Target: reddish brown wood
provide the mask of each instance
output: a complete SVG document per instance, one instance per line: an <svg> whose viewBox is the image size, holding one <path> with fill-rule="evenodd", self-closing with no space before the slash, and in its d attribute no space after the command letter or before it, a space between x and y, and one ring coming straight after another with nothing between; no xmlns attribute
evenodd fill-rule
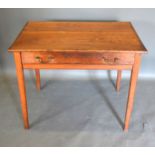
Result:
<svg viewBox="0 0 155 155"><path fill-rule="evenodd" d="M128 97L127 109L126 110L125 122L124 131L127 131L129 127L129 125L131 114L133 108L134 98L136 86L136 82L138 77L138 73L140 66L141 55L140 54L136 54L135 56L135 60L132 70L130 81L130 85Z"/></svg>
<svg viewBox="0 0 155 155"><path fill-rule="evenodd" d="M41 84L40 79L40 70L39 69L35 69L36 79L36 86L39 91L40 89L41 85L40 82Z"/></svg>
<svg viewBox="0 0 155 155"><path fill-rule="evenodd" d="M76 70L74 69L83 70L101 70L105 69L110 70L121 70L125 69L123 70L128 70L132 68L132 65L93 65L89 64L91 65L85 64L71 64L73 65L69 64L23 64L23 67L26 69L67 69L74 70L72 69Z"/></svg>
<svg viewBox="0 0 155 155"><path fill-rule="evenodd" d="M73 52L72 53L68 52L34 52L36 53L28 52L24 52L26 53L22 53L22 60L24 64L28 63L41 64L93 64L91 65L96 64L115 65L124 65L133 64L134 62L134 54L132 53L108 53L104 52L104 53L85 52L81 53Z"/></svg>
<svg viewBox="0 0 155 155"><path fill-rule="evenodd" d="M122 72L123 71L119 70L117 72L117 77L116 86L116 90L119 91L120 91L120 84L121 80Z"/></svg>
<svg viewBox="0 0 155 155"><path fill-rule="evenodd" d="M14 52L18 81L19 89L21 100L22 110L25 128L29 128L26 95L24 80L23 68L26 69L36 69L36 82L37 88L40 88L40 77L39 70L42 69L96 69L94 70L100 69L119 70L118 73L116 86L118 91L120 88L121 74L121 70L128 69L132 69L127 107L125 121L125 125L124 130L128 130L131 113L133 106L133 100L136 86L136 82L138 74L138 70L140 65L140 58L142 53L146 53L146 50L139 38L130 22L28 22L24 28L15 41L9 49L9 51Z"/></svg>
<svg viewBox="0 0 155 155"><path fill-rule="evenodd" d="M92 51L96 53L97 52L105 52L136 53L138 52L143 54L146 50L144 46L141 42L130 22L29 22L25 27L13 44L9 49L9 51L19 51L28 52L26 51L34 52L55 51L60 52L64 51L71 52L84 52L82 51L88 52Z"/></svg>
<svg viewBox="0 0 155 155"><path fill-rule="evenodd" d="M16 66L17 75L19 90L21 102L22 112L24 122L24 126L27 130L29 127L28 112L27 104L26 93L24 78L23 68L22 65L21 56L19 52L15 52L14 55L15 62Z"/></svg>

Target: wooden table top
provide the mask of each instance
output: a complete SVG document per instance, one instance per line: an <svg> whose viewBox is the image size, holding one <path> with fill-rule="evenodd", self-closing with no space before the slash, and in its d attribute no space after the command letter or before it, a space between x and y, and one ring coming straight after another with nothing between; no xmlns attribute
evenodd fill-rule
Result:
<svg viewBox="0 0 155 155"><path fill-rule="evenodd" d="M62 51L66 51L73 52L71 51L84 52L90 51L97 52L126 52L145 53L146 49L140 40L133 27L130 22L28 22L12 45L8 50L12 52L18 51L22 52L33 51L31 52L40 51L53 51L57 52Z"/></svg>

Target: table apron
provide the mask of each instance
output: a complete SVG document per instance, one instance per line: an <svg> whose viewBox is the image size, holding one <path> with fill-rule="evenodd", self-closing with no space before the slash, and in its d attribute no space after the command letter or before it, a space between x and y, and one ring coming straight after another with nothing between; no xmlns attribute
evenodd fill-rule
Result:
<svg viewBox="0 0 155 155"><path fill-rule="evenodd" d="M132 69L132 65L94 65L78 64L23 64L23 68L26 69L57 69L72 70L104 70L102 69L107 70L128 70Z"/></svg>

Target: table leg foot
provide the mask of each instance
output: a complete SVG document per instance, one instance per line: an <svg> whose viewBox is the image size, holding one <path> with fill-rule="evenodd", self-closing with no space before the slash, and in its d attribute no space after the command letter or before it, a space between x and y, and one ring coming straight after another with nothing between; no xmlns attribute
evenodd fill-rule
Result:
<svg viewBox="0 0 155 155"><path fill-rule="evenodd" d="M124 126L124 132L128 132L128 128L125 128Z"/></svg>

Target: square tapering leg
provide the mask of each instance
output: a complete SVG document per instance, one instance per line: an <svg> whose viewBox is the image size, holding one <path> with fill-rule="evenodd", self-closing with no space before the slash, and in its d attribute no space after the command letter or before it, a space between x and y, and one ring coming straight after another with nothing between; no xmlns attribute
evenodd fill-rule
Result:
<svg viewBox="0 0 155 155"><path fill-rule="evenodd" d="M127 131L129 127L129 124L132 111L133 107L134 97L136 88L136 84L138 76L138 74L140 66L141 55L140 54L136 54L135 57L134 63L131 74L130 80L130 84L128 97L128 101L126 111L125 122L124 131Z"/></svg>
<svg viewBox="0 0 155 155"><path fill-rule="evenodd" d="M122 72L123 71L119 70L117 72L117 77L116 86L116 90L119 91L120 91L120 86L121 80Z"/></svg>
<svg viewBox="0 0 155 155"><path fill-rule="evenodd" d="M36 86L39 91L41 87L41 85L40 82L41 84L40 79L40 70L39 69L35 69L36 79Z"/></svg>
<svg viewBox="0 0 155 155"><path fill-rule="evenodd" d="M27 130L29 127L28 112L27 102L26 95L25 83L24 76L23 67L21 57L20 52L16 52L15 54L14 52L14 56L16 67L17 76L18 82L19 91L21 103L22 112L24 124L24 126Z"/></svg>

